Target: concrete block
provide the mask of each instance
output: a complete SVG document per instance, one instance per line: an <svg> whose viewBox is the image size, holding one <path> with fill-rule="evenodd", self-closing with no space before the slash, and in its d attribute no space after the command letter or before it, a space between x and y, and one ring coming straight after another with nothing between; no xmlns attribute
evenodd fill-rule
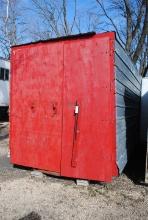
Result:
<svg viewBox="0 0 148 220"><path fill-rule="evenodd" d="M37 170L33 170L31 173L32 178L33 177L42 178L44 177L44 174L41 172Z"/></svg>
<svg viewBox="0 0 148 220"><path fill-rule="evenodd" d="M77 185L80 186L89 186L89 181L87 180L83 180L77 179L76 182Z"/></svg>

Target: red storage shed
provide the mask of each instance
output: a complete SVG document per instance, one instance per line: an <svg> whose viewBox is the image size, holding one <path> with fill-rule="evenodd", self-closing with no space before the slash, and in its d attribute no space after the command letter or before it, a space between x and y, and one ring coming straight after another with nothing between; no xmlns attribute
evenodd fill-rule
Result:
<svg viewBox="0 0 148 220"><path fill-rule="evenodd" d="M136 146L138 134L139 107L141 79L134 66L122 47L117 41L114 32L108 32L100 34L91 33L36 42L12 47L11 62L11 75L10 126L10 145L11 163L25 166L47 171L52 174L68 177L109 182L122 171L127 162L130 150Z"/></svg>

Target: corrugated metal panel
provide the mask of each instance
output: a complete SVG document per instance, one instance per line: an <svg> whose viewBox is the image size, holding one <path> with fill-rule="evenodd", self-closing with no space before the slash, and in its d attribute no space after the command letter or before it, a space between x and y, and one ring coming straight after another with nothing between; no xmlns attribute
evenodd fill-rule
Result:
<svg viewBox="0 0 148 220"><path fill-rule="evenodd" d="M139 102L140 98L140 96L136 94L131 90L129 88L128 89L126 85L122 84L122 82L121 82L116 79L116 93L117 93L125 97L128 97L135 101ZM125 90L126 91L129 91L127 92L126 93L125 95Z"/></svg>
<svg viewBox="0 0 148 220"><path fill-rule="evenodd" d="M116 40L115 45L115 68L116 78L115 76L116 82L116 129L117 135L116 134L117 151L117 163L120 173L122 172L126 164L131 151L135 146L138 140L139 114L140 103L141 89L141 77L138 73L134 65L124 50Z"/></svg>
<svg viewBox="0 0 148 220"><path fill-rule="evenodd" d="M139 90L140 90L141 86L137 80L129 69L128 67L127 69L127 67L120 58L120 57L115 54L115 58L117 63L118 63L117 69L122 73L122 76L127 78L129 82L131 82L133 86Z"/></svg>
<svg viewBox="0 0 148 220"><path fill-rule="evenodd" d="M135 77L135 79L136 77L139 83L141 82L141 77L137 72L137 70L135 66L131 61L129 57L122 47L122 45L121 47L118 41L115 42L116 54L117 54L121 57L120 58L130 70Z"/></svg>

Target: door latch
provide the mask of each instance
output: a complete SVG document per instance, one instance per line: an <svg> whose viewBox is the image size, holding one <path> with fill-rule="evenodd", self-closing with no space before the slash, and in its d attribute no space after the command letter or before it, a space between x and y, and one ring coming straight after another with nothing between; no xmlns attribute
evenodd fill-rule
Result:
<svg viewBox="0 0 148 220"><path fill-rule="evenodd" d="M75 114L78 114L79 112L79 106L77 105L75 105Z"/></svg>

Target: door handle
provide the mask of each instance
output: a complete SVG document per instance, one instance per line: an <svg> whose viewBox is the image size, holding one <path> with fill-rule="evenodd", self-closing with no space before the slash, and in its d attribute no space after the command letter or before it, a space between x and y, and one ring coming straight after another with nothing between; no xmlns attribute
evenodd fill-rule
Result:
<svg viewBox="0 0 148 220"><path fill-rule="evenodd" d="M72 167L76 167L77 163L76 161L77 155L77 142L78 126L79 110L80 108L77 101L75 102L74 115L74 126L73 141L73 145L72 154L72 158L71 163Z"/></svg>
<svg viewBox="0 0 148 220"><path fill-rule="evenodd" d="M75 118L74 127L74 141L76 141L77 137L78 121L79 111L79 106L77 101L76 100L74 114Z"/></svg>

